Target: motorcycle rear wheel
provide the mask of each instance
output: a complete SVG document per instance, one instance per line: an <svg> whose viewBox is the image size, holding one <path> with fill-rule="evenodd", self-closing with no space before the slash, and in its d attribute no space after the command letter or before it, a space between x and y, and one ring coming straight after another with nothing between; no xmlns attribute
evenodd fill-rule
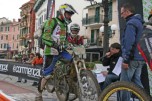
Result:
<svg viewBox="0 0 152 101"><path fill-rule="evenodd" d="M63 74L62 70L59 68L58 67L55 71L54 76L54 81L55 91L57 96L59 100L60 101L67 101L69 96L69 86L65 76Z"/></svg>

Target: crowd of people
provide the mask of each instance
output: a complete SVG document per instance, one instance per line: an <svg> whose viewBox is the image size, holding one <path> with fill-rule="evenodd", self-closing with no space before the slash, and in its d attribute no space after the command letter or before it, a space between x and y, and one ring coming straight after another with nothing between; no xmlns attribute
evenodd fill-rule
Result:
<svg viewBox="0 0 152 101"><path fill-rule="evenodd" d="M35 53L37 54L31 53L30 52L29 56L25 54L21 55L22 54L17 54L19 55L15 57L15 61L25 64L29 64L34 67L36 67L36 65L40 65L42 68L43 64L43 57L39 54L41 53ZM17 82L22 83L20 82L27 83L27 79L22 77L18 77L18 78ZM33 86L37 86L38 85L37 81L34 81L32 85Z"/></svg>

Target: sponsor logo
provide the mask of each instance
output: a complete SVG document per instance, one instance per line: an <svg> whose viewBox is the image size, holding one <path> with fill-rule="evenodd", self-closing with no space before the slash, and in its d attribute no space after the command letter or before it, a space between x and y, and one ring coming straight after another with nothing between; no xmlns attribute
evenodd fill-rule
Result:
<svg viewBox="0 0 152 101"><path fill-rule="evenodd" d="M0 71L7 72L8 70L8 64L0 64Z"/></svg>
<svg viewBox="0 0 152 101"><path fill-rule="evenodd" d="M13 72L23 74L29 75L27 76L31 77L40 77L40 69L34 68L25 67L21 66L14 65L13 68Z"/></svg>

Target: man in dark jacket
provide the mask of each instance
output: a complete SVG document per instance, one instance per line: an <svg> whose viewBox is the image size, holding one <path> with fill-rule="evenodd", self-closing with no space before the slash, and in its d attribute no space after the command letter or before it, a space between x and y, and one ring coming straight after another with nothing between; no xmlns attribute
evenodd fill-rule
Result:
<svg viewBox="0 0 152 101"><path fill-rule="evenodd" d="M132 82L132 81L136 84L141 87L143 87L143 86L140 79L141 71L144 64L145 63L137 48L137 44L142 35L143 27L143 21L140 14L135 14L135 10L134 6L133 6L129 4L125 4L121 6L121 17L125 19L126 21L126 26L123 34L122 35L121 39L122 53L123 60L122 67L121 75L120 79L121 81L125 81ZM130 93L124 91L122 92L121 93L121 101L130 101Z"/></svg>
<svg viewBox="0 0 152 101"><path fill-rule="evenodd" d="M109 52L107 52L105 57L104 57L102 61L103 65L104 66L108 66L111 68L108 68L108 72L102 72L103 75L107 77L106 78L104 82L103 86L101 86L101 88L102 90L107 87L107 86L113 82L117 81L118 79L119 81L119 76L113 73L113 69L114 69L117 63L119 58L120 58L121 54L121 45L118 43L115 43L111 44Z"/></svg>

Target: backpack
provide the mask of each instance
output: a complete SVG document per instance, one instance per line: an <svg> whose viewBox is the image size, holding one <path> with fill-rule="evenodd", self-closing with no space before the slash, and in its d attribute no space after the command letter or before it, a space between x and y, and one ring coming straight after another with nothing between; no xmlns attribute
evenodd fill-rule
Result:
<svg viewBox="0 0 152 101"><path fill-rule="evenodd" d="M38 47L42 49L44 49L45 45L45 44L42 39L43 33L44 35L44 30L46 25L44 25L47 23L44 23L44 24L41 28L41 33L39 38L38 39ZM55 22L55 26L54 24L53 31L55 29L58 23L56 19L57 18L51 18L53 19L49 20L48 27L50 24L51 20L54 20Z"/></svg>
<svg viewBox="0 0 152 101"><path fill-rule="evenodd" d="M137 47L142 56L148 65L151 71L152 71L152 30L148 28L145 28L142 33L143 33L141 38L137 44Z"/></svg>

